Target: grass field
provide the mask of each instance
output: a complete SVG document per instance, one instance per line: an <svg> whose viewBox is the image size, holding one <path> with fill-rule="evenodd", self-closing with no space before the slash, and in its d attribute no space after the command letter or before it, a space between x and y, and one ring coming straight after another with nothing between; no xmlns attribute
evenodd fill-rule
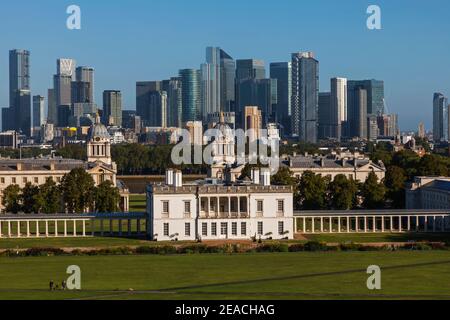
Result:
<svg viewBox="0 0 450 320"><path fill-rule="evenodd" d="M358 234L326 234L304 235L307 240L324 242L331 243L342 243L346 242L363 243L373 243L396 242L423 241L450 242L450 233L383 233L370 234L372 233L365 234L362 233Z"/></svg>
<svg viewBox="0 0 450 320"><path fill-rule="evenodd" d="M145 212L146 210L146 195L130 195L130 211L133 212Z"/></svg>
<svg viewBox="0 0 450 320"><path fill-rule="evenodd" d="M136 256L48 257L22 258L0 258L0 299L263 299L450 299L450 253L443 251L430 251L426 252L351 252L219 255ZM82 271L82 292L63 291L47 291L49 279L59 282L67 277L65 270L70 265L79 265ZM382 267L382 291L369 291L366 286L367 276L366 271L367 267L374 264Z"/></svg>

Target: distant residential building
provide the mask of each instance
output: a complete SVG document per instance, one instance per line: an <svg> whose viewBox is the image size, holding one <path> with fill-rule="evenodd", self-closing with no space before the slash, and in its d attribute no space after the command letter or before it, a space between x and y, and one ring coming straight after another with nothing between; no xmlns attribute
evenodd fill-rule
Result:
<svg viewBox="0 0 450 320"><path fill-rule="evenodd" d="M423 139L424 137L425 139L426 135L425 126L423 122L421 122L420 124L419 122L418 133L418 137Z"/></svg>
<svg viewBox="0 0 450 320"><path fill-rule="evenodd" d="M292 113L291 105L292 89L292 62L277 62L270 64L270 79L277 79L277 98L276 117L276 121L282 125L281 129L283 136L287 136L291 135Z"/></svg>
<svg viewBox="0 0 450 320"><path fill-rule="evenodd" d="M122 95L121 91L115 90L105 90L103 93L103 123L106 125L110 125L120 127L122 126Z"/></svg>
<svg viewBox="0 0 450 320"><path fill-rule="evenodd" d="M192 121L197 121L201 119L201 78L200 71L195 69L184 69L179 71L179 78L181 79L182 91L182 122L185 123Z"/></svg>
<svg viewBox="0 0 450 320"><path fill-rule="evenodd" d="M368 134L367 139L370 141L376 141L379 135L379 130L378 126L377 117L376 115L370 114L367 118L367 126Z"/></svg>
<svg viewBox="0 0 450 320"><path fill-rule="evenodd" d="M337 175L344 175L348 178L356 181L365 182L371 172L375 173L379 181L385 178L386 168L382 162L376 163L363 155L357 153L352 155L342 154L343 155L335 154L327 156L299 155L290 157L286 160L282 160L282 165L288 167L296 178L300 179L305 172L309 171L315 174L319 174L323 177L328 177L334 180Z"/></svg>
<svg viewBox="0 0 450 320"><path fill-rule="evenodd" d="M449 110L448 99L441 93L435 93L433 99L433 138L434 142L440 142L449 140L449 129L450 115Z"/></svg>
<svg viewBox="0 0 450 320"><path fill-rule="evenodd" d="M450 178L446 177L437 177L424 176L420 177L415 177L413 182L406 187L406 209L427 209L446 210L450 209Z"/></svg>
<svg viewBox="0 0 450 320"><path fill-rule="evenodd" d="M33 128L40 128L45 122L45 99L43 96L37 95L38 96L33 96Z"/></svg>
<svg viewBox="0 0 450 320"><path fill-rule="evenodd" d="M291 104L292 112L292 134L297 137L302 141L312 143L317 143L318 121L319 85L319 61L315 59L313 52L301 52L292 54L292 100Z"/></svg>

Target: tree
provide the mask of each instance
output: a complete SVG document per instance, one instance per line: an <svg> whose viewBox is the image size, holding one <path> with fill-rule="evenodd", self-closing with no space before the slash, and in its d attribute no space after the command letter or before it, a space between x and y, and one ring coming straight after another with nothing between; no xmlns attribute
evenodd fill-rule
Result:
<svg viewBox="0 0 450 320"><path fill-rule="evenodd" d="M362 187L361 193L363 197L363 206L367 209L379 209L384 207L384 203L386 191L384 184L378 182L378 178L374 172L371 172Z"/></svg>
<svg viewBox="0 0 450 320"><path fill-rule="evenodd" d="M17 214L21 211L21 190L19 186L17 185L10 185L3 191L3 195L2 204L5 208L5 212Z"/></svg>
<svg viewBox="0 0 450 320"><path fill-rule="evenodd" d="M426 155L420 159L418 166L418 175L423 176L447 176L449 171L447 165L444 160L441 156L433 155Z"/></svg>
<svg viewBox="0 0 450 320"><path fill-rule="evenodd" d="M320 175L316 175L310 171L305 171L300 180L299 187L299 191L300 201L302 205L303 209L310 210L317 210L324 209L326 205L326 195L327 191L328 179L324 178Z"/></svg>
<svg viewBox="0 0 450 320"><path fill-rule="evenodd" d="M118 206L120 199L120 194L118 189L113 185L111 181L105 181L98 186L95 191L95 208L97 212L109 212L109 213L118 211Z"/></svg>
<svg viewBox="0 0 450 320"><path fill-rule="evenodd" d="M33 213L39 213L41 209L40 202L36 201L39 194L39 187L33 185L29 182L28 181L22 191L21 197L22 199L22 210L23 212L28 214Z"/></svg>
<svg viewBox="0 0 450 320"><path fill-rule="evenodd" d="M46 183L40 186L38 196L37 194L36 201L41 208L41 212L48 214L56 213L61 210L61 190L51 178L46 179Z"/></svg>
<svg viewBox="0 0 450 320"><path fill-rule="evenodd" d="M348 179L346 176L341 174L336 176L334 180L330 184L330 194L331 198L330 200L332 208L336 210L348 210L352 208L355 203L356 196L358 189L356 182L352 179Z"/></svg>
<svg viewBox="0 0 450 320"><path fill-rule="evenodd" d="M404 169L396 166L392 166L387 169L385 181L385 185L387 189L387 196L392 202L392 206L397 209L401 209L405 208L405 184L407 180L406 173Z"/></svg>
<svg viewBox="0 0 450 320"><path fill-rule="evenodd" d="M71 172L63 177L61 184L61 189L63 197L63 200L66 206L66 210L70 213L81 213L86 211L86 210L94 207L95 191L95 184L91 175L86 172L84 168L78 168L71 171Z"/></svg>

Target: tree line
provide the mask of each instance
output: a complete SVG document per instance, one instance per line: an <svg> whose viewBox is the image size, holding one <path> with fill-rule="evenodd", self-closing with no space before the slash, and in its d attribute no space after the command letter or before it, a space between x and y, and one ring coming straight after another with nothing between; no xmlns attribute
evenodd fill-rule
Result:
<svg viewBox="0 0 450 320"><path fill-rule="evenodd" d="M62 178L60 186L56 184L53 179L48 178L43 185L38 186L28 183L22 188L17 185L11 185L4 189L2 203L5 212L15 214L19 213L32 214L51 214L63 212L66 213L82 213L90 211L101 212L118 212L120 197L119 190L113 185L111 181L105 181L96 187L92 176L82 168L78 168L73 170Z"/></svg>

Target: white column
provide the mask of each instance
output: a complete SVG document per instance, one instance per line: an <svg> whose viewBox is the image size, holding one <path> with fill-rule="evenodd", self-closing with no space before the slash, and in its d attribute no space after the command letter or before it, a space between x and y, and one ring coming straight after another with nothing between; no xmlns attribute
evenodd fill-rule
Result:
<svg viewBox="0 0 450 320"><path fill-rule="evenodd" d="M332 233L333 231L333 226L332 221L333 223L333 217L330 217L329 220L329 233Z"/></svg>
<svg viewBox="0 0 450 320"><path fill-rule="evenodd" d="M419 232L420 224L419 216L416 216L416 232Z"/></svg>
<svg viewBox="0 0 450 320"><path fill-rule="evenodd" d="M21 222L19 219L17 222L17 237L20 238L21 236Z"/></svg>
<svg viewBox="0 0 450 320"><path fill-rule="evenodd" d="M355 220L355 227L357 234L359 231L359 217L357 216Z"/></svg>
<svg viewBox="0 0 450 320"><path fill-rule="evenodd" d="M320 230L322 234L324 230L324 218L322 217L320 217Z"/></svg>
<svg viewBox="0 0 450 320"><path fill-rule="evenodd" d="M316 218L312 217L312 233L315 233L315 219Z"/></svg>
<svg viewBox="0 0 450 320"><path fill-rule="evenodd" d="M82 236L85 237L86 235L86 220L82 220Z"/></svg>
<svg viewBox="0 0 450 320"><path fill-rule="evenodd" d="M36 237L40 237L39 222L38 218L36 221Z"/></svg>
<svg viewBox="0 0 450 320"><path fill-rule="evenodd" d="M428 216L426 216L424 217L425 223L425 232L428 232Z"/></svg>
<svg viewBox="0 0 450 320"><path fill-rule="evenodd" d="M341 227L341 218L339 215L338 220L338 233L341 233L342 232Z"/></svg>
<svg viewBox="0 0 450 320"><path fill-rule="evenodd" d="M228 197L228 218L232 217L231 216L231 197Z"/></svg>
<svg viewBox="0 0 450 320"><path fill-rule="evenodd" d="M238 197L237 200L237 205L238 217L239 219L241 214L240 205L240 197Z"/></svg>
<svg viewBox="0 0 450 320"><path fill-rule="evenodd" d="M347 233L350 233L350 217L347 216L346 218L347 222L346 220L347 227L347 231L346 229Z"/></svg>
<svg viewBox="0 0 450 320"><path fill-rule="evenodd" d="M58 229L58 220L55 220L54 224L55 222L55 237L58 237L59 236Z"/></svg>
<svg viewBox="0 0 450 320"><path fill-rule="evenodd" d="M402 219L404 217L400 216L399 216L398 220L399 218L399 231L400 233L403 232Z"/></svg>
<svg viewBox="0 0 450 320"><path fill-rule="evenodd" d="M375 215L373 218L373 232L376 233L377 231L377 218Z"/></svg>
<svg viewBox="0 0 450 320"><path fill-rule="evenodd" d="M77 220L73 220L73 236L76 237L77 235L77 228L76 226Z"/></svg>
<svg viewBox="0 0 450 320"><path fill-rule="evenodd" d="M305 235L307 231L306 224L306 219L304 216L303 221L303 232Z"/></svg>
<svg viewBox="0 0 450 320"><path fill-rule="evenodd" d="M30 221L28 220L27 219L26 223L27 237L30 237L31 236L30 231Z"/></svg>
<svg viewBox="0 0 450 320"><path fill-rule="evenodd" d="M385 231L385 218L386 217L382 216L382 222L381 226L383 234Z"/></svg>
<svg viewBox="0 0 450 320"><path fill-rule="evenodd" d="M65 218L64 223L64 237L67 237L67 221Z"/></svg>
<svg viewBox="0 0 450 320"><path fill-rule="evenodd" d="M11 226L11 221L8 220L7 222L8 236L10 238L12 237Z"/></svg>
<svg viewBox="0 0 450 320"><path fill-rule="evenodd" d="M48 237L49 237L49 231L48 220L45 220L45 236Z"/></svg>
<svg viewBox="0 0 450 320"><path fill-rule="evenodd" d="M368 221L367 216L364 216L364 231L366 234L368 230L367 225Z"/></svg>
<svg viewBox="0 0 450 320"><path fill-rule="evenodd" d="M407 231L410 232L411 230L411 216L407 216L408 221L407 222Z"/></svg>
<svg viewBox="0 0 450 320"><path fill-rule="evenodd" d="M436 232L436 216L433 216L433 232Z"/></svg>
<svg viewBox="0 0 450 320"><path fill-rule="evenodd" d="M393 228L393 216L390 216L390 230L392 233L394 229Z"/></svg>

